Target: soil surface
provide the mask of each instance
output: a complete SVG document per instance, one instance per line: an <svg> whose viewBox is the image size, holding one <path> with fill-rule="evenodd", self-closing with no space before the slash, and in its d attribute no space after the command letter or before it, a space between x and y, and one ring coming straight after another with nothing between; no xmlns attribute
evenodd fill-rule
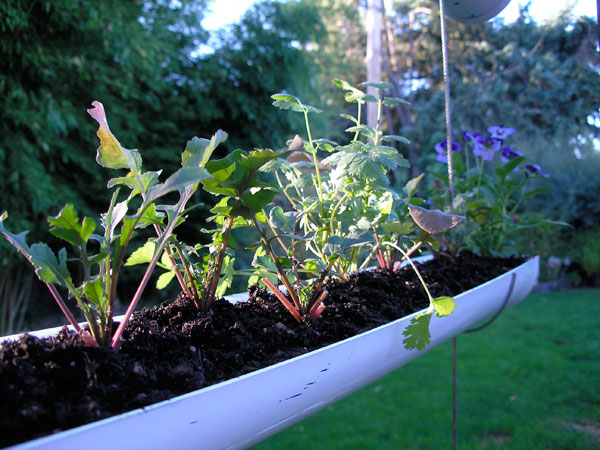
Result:
<svg viewBox="0 0 600 450"><path fill-rule="evenodd" d="M0 346L0 447L47 435L154 403L259 369L355 335L428 307L427 297L413 270L409 268L392 273L380 271L355 273L346 283L332 281L327 284L326 308L319 319L298 324L277 299L265 290L255 287L249 289L250 301L234 304L219 299L208 313L198 313L192 301L184 297L135 313L124 335L125 340L119 352L84 345L78 337L64 328L57 337L40 339L28 335ZM420 270L433 296L454 296L493 278L521 264L522 258L500 259L484 258L465 252L455 263L443 258L425 263Z"/></svg>

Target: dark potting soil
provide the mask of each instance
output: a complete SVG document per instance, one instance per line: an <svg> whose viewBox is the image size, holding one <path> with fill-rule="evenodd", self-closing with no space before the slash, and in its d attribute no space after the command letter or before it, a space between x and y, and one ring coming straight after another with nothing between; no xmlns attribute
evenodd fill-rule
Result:
<svg viewBox="0 0 600 450"><path fill-rule="evenodd" d="M264 289L253 287L249 289L249 301L233 304L223 300L217 300L209 313L198 313L192 301L184 297L135 313L124 335L124 342L119 352L84 345L78 337L64 329L56 337L40 339L27 335L0 346L0 443L2 447L67 429L151 404L265 367L352 336L425 308L429 304L425 293L413 270L409 268L391 274L381 271L354 273L346 283L332 281L327 284L326 308L318 320L298 324L277 299ZM455 296L522 264L523 258L493 259L463 253L455 264L444 257L421 265L419 269L433 296Z"/></svg>

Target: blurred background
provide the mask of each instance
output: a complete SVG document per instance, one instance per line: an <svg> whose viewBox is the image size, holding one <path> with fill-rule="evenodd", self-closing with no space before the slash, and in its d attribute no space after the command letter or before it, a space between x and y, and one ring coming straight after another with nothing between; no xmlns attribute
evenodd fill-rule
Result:
<svg viewBox="0 0 600 450"><path fill-rule="evenodd" d="M29 229L28 242L48 239L47 216L56 215L65 203L74 203L81 215L96 217L106 209L111 196L105 184L113 175L95 163L97 126L85 111L95 99L104 104L111 129L124 147L140 149L147 170L165 169L166 174L178 169L180 152L193 136L209 138L219 127L230 134L222 152L240 148L283 148L286 141L304 130L300 116L273 108L270 96L284 90L325 111L313 119L313 136L340 140L348 123L338 117L348 105L330 80L340 77L355 86L366 79L366 0L215 1L195 0L94 1L90 0L0 1L0 130L0 211L8 210L7 228L15 232ZM568 224L541 236L534 230L520 237L521 252L543 255L542 281L551 288L600 286L600 122L600 62L594 2L513 1L494 21L473 25L447 21L454 130L485 132L490 125L515 127L510 144L527 157L528 164L539 164L550 177L543 182L548 191L526 207ZM401 187L410 177L432 168L439 170L434 145L445 137L443 87L439 11L433 2L423 0L385 1L382 37L383 78L394 85L392 96L406 98L411 104L387 114L384 123L389 132L409 137L411 144L398 147L413 167L395 173L392 181ZM0 335L62 322L59 311L24 260L4 240L0 244ZM200 240L209 208L205 205L178 235L185 241ZM128 302L140 273L134 268L124 271L119 296ZM179 292L174 288L147 296L147 305L175 297ZM197 201L211 205L210 195L199 191ZM233 288L244 289L243 279Z"/></svg>

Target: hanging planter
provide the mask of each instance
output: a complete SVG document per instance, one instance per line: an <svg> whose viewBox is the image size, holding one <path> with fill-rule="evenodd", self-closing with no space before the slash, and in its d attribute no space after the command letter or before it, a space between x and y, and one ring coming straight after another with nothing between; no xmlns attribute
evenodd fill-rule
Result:
<svg viewBox="0 0 600 450"><path fill-rule="evenodd" d="M209 448L245 448L266 438L359 389L471 327L485 318L520 302L531 290L537 281L539 261L536 256L504 274L455 297L457 309L448 317L433 316L430 323L431 343L424 351L406 350L403 344L403 334L413 318L424 312L419 312L331 345L257 371L165 401L103 420L12 447L16 449L79 449L93 442L97 447L108 448L112 447L158 449L169 447L182 449ZM57 332L57 328L33 333L37 336L47 336ZM245 294L238 294L229 298L236 303Z"/></svg>
<svg viewBox="0 0 600 450"><path fill-rule="evenodd" d="M445 12L446 16L463 23L477 23L489 20L499 14L508 4L511 0L453 0L445 2Z"/></svg>

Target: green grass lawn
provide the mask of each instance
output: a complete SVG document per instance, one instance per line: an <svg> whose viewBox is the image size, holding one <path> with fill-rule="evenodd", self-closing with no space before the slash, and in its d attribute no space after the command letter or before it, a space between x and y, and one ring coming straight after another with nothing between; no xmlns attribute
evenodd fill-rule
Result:
<svg viewBox="0 0 600 450"><path fill-rule="evenodd" d="M531 295L520 304L505 313L491 326L479 332L459 336L457 345L458 405L458 449L600 449L600 290L580 290L574 291ZM451 341L442 345L363 389L255 446L255 450L280 449L452 449L452 408Z"/></svg>

